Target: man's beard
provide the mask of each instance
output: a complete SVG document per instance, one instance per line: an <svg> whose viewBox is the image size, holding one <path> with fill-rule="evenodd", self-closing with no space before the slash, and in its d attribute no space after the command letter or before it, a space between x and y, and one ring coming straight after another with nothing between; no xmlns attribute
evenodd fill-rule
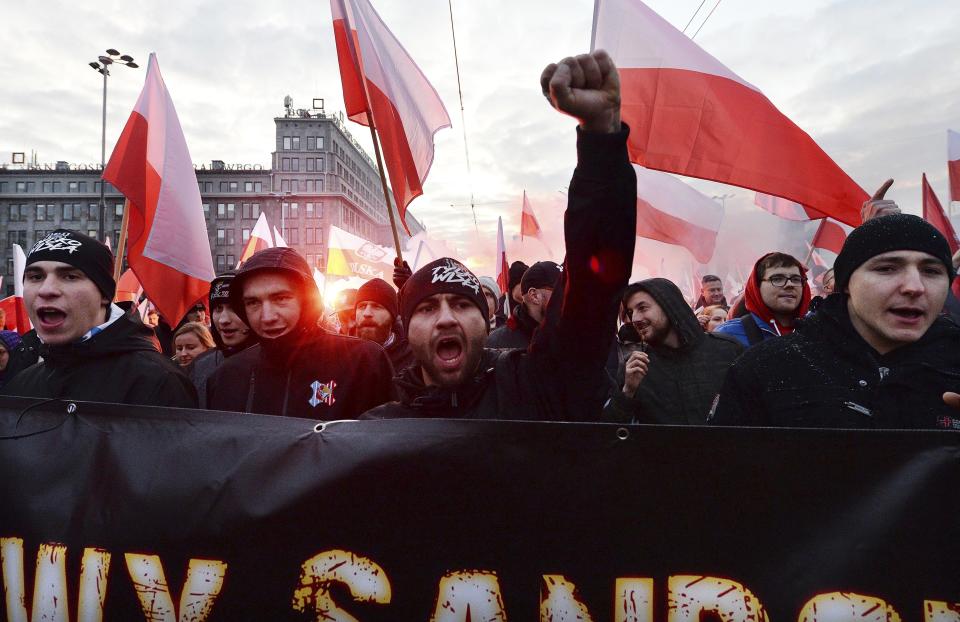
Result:
<svg viewBox="0 0 960 622"><path fill-rule="evenodd" d="M361 323L356 326L356 333L359 338L372 341L382 345L386 342L390 335L391 331L391 327L389 324L384 326L372 324L365 324Z"/></svg>

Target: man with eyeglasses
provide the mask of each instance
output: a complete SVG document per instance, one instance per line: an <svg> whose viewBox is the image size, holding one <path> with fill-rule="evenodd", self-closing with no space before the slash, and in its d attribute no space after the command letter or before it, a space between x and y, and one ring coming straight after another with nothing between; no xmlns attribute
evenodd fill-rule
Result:
<svg viewBox="0 0 960 622"><path fill-rule="evenodd" d="M517 311L508 319L507 324L493 331L487 338L486 347L506 349L525 349L529 346L535 330L542 322L556 282L561 272L561 265L551 261L543 261L532 264L524 273L520 283L522 303L516 307Z"/></svg>
<svg viewBox="0 0 960 622"><path fill-rule="evenodd" d="M928 223L915 215L895 214L872 219L850 233L835 263L836 293L828 297L814 316L806 319L794 333L784 338L767 341L747 351L731 368L711 410L708 423L726 425L856 428L923 428L960 430L960 327L940 314L955 272L946 238Z"/></svg>
<svg viewBox="0 0 960 622"><path fill-rule="evenodd" d="M757 261L745 287L744 301L747 314L724 323L714 331L736 338L747 348L766 340L789 334L793 331L796 321L806 314L811 298L810 288L806 276L806 269L800 261L788 254L775 252L763 256Z"/></svg>

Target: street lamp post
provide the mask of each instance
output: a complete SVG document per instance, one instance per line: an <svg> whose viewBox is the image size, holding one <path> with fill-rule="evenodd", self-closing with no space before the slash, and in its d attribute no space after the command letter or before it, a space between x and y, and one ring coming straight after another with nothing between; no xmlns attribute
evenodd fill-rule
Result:
<svg viewBox="0 0 960 622"><path fill-rule="evenodd" d="M106 55L99 56L97 61L90 61L89 66L103 75L102 122L101 153L101 173L99 207L99 238L102 243L105 239L105 213L106 209L105 198L105 182L102 178L105 167L105 136L107 89L107 79L110 74L109 66L113 64L123 65L133 68L139 67L130 55L121 55L119 51L111 48L106 50Z"/></svg>
<svg viewBox="0 0 960 622"><path fill-rule="evenodd" d="M725 194L721 195L715 195L710 198L720 201L723 209L725 210L725 202L727 198L732 198L736 195L733 194Z"/></svg>

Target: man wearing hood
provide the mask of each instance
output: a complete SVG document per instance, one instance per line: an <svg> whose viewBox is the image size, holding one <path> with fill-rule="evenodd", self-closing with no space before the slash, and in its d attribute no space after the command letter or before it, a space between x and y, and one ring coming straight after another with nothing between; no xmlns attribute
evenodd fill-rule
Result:
<svg viewBox="0 0 960 622"><path fill-rule="evenodd" d="M712 401L733 361L743 352L743 346L733 338L705 332L677 286L665 278L652 278L629 285L622 297L627 330L620 333L617 362L609 399L603 411L604 420L623 423L656 423L680 425L704 425Z"/></svg>
<svg viewBox="0 0 960 622"><path fill-rule="evenodd" d="M230 287L237 272L230 270L212 280L208 299L211 312L211 334L217 347L204 353L190 365L190 376L198 392L200 404L206 404L206 383L209 378L224 361L257 343L258 338L240 318L230 305L229 297Z"/></svg>
<svg viewBox="0 0 960 622"><path fill-rule="evenodd" d="M307 261L292 249L275 247L258 252L245 262L230 284L228 303L238 316L259 338L260 343L226 359L207 382L207 406L212 409L298 417L324 420L351 419L392 397L392 370L389 360L381 347L369 341L329 333L318 326L322 311L320 295Z"/></svg>
<svg viewBox="0 0 960 622"><path fill-rule="evenodd" d="M413 354L406 339L397 329L398 306L397 295L393 288L385 281L376 277L366 282L356 292L355 317L356 333L359 338L369 340L383 347L389 357L395 372L400 372L414 362Z"/></svg>
<svg viewBox="0 0 960 622"><path fill-rule="evenodd" d="M806 269L800 261L785 253L775 252L764 255L757 261L747 281L743 299L747 314L724 323L715 332L736 338L747 348L762 341L789 334L793 331L796 322L806 314L811 300L811 292L806 276Z"/></svg>
<svg viewBox="0 0 960 622"><path fill-rule="evenodd" d="M551 261L542 261L535 263L526 270L520 282L521 304L517 305L505 325L493 331L487 339L486 346L492 348L528 348L534 332L541 324L558 278L562 269L560 265Z"/></svg>
<svg viewBox="0 0 960 622"><path fill-rule="evenodd" d="M565 220L566 255L563 272L547 310L547 315L528 349L501 350L484 347L489 325L489 313L480 282L470 270L452 258L441 258L423 267L409 278L399 293L401 314L417 363L396 378L401 401L385 404L365 414L364 418L434 417L488 419L567 420L598 420L606 395L607 383L604 367L616 325L618 291L626 285L635 246L636 177L627 157L626 142L629 130L619 119L619 79L612 61L604 51L598 51L546 67L541 77L542 90L556 108L580 120L577 136L578 163L570 185Z"/></svg>
<svg viewBox="0 0 960 622"><path fill-rule="evenodd" d="M487 276L479 276L479 280L487 301L489 316L489 329L491 332L500 327L506 324L506 318L501 312L501 294L499 286L494 278Z"/></svg>
<svg viewBox="0 0 960 622"><path fill-rule="evenodd" d="M856 428L909 428L960 429L956 392L960 391L960 328L941 313L955 271L946 239L934 227L915 215L897 214L871 219L850 233L835 263L836 292L827 298L815 315L806 319L793 334L752 347L731 368L714 405L709 423L724 425Z"/></svg>
<svg viewBox="0 0 960 622"><path fill-rule="evenodd" d="M40 239L27 256L24 274L24 302L40 343L38 361L15 376L2 390L5 395L158 406L197 407L196 392L189 380L171 361L156 350L151 339L152 332L135 314L127 313L112 302L116 289L111 251L99 241L77 232L59 229Z"/></svg>

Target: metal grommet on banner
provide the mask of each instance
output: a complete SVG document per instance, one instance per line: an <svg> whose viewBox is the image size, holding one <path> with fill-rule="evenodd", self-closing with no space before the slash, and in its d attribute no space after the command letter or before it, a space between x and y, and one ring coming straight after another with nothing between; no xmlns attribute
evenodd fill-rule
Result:
<svg viewBox="0 0 960 622"><path fill-rule="evenodd" d="M326 424L326 422L320 422L315 425L313 429L315 433L321 433L325 430Z"/></svg>
<svg viewBox="0 0 960 622"><path fill-rule="evenodd" d="M75 414L78 408L76 404L74 403L69 403L66 410L68 414Z"/></svg>
<svg viewBox="0 0 960 622"><path fill-rule="evenodd" d="M618 428L616 433L619 440L627 440L629 437L629 429L623 427Z"/></svg>

